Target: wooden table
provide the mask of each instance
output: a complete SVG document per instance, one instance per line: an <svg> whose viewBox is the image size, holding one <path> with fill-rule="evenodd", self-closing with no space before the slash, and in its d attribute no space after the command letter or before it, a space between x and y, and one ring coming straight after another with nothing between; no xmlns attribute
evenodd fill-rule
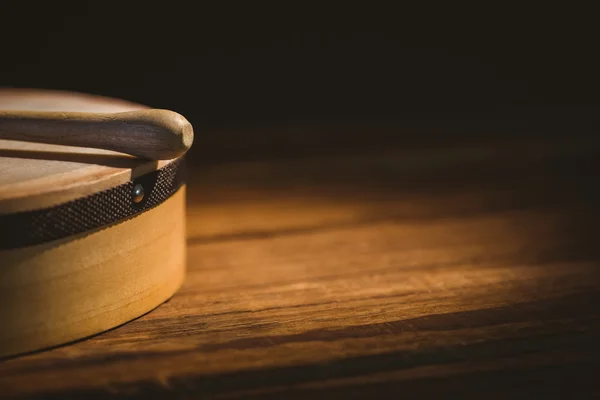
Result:
<svg viewBox="0 0 600 400"><path fill-rule="evenodd" d="M598 236L598 142L592 134L555 135L526 124L505 136L506 125L480 123L466 131L437 126L297 125L277 129L231 130L200 135L190 156L188 277L183 287L170 301L131 323L77 343L0 362L0 396L60 398L118 397L291 398L380 398L387 396L459 395L463 398L515 398L542 395L600 394L596 370L600 354L600 276Z"/></svg>

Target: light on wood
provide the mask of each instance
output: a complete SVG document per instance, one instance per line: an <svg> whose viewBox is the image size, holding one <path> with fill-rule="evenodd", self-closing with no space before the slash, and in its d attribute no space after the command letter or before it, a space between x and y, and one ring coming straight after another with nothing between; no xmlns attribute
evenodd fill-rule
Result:
<svg viewBox="0 0 600 400"><path fill-rule="evenodd" d="M181 115L172 111L156 109L143 109L117 113L67 112L16 110L0 111L0 139L104 149L125 153L138 157L156 160L171 159L183 155L193 144L193 129L190 123Z"/></svg>
<svg viewBox="0 0 600 400"><path fill-rule="evenodd" d="M55 346L96 334L134 319L158 306L173 295L182 284L186 266L185 217L186 207L184 181L177 190L162 202L129 217L59 239L48 239L42 243L7 247L16 227L6 223L0 224L0 358ZM173 165L191 145L193 138L192 126L182 116L172 111L152 109L119 100L75 93L29 90L0 90L0 122L0 219L62 207L74 201L87 201L88 197L111 190ZM130 193L132 203L137 203L156 194L150 184ZM84 209L94 208L100 214L111 214L111 202L84 204ZM82 215L75 211L64 219L65 224L76 220ZM114 151L138 156L132 157Z"/></svg>

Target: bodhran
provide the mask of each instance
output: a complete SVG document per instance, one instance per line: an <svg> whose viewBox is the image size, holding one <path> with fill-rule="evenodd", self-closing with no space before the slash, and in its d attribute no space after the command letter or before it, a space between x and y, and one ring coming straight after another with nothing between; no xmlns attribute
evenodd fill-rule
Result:
<svg viewBox="0 0 600 400"><path fill-rule="evenodd" d="M90 148L0 139L0 357L7 357L60 345L96 334L135 319L166 301L178 290L184 279L186 259L185 242L185 185L183 155L165 161L138 158L119 152ZM120 100L77 93L35 90L0 89L0 110L18 110L96 113L115 113L149 109L144 106ZM93 124L89 134L94 135Z"/></svg>

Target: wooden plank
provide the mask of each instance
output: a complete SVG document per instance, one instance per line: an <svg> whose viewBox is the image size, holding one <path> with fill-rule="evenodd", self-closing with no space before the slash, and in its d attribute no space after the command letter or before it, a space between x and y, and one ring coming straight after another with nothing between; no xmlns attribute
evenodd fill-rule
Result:
<svg viewBox="0 0 600 400"><path fill-rule="evenodd" d="M600 313L595 305L600 299L597 192L585 179L594 175L595 157L558 152L559 156L531 162L526 156L508 167L497 159L461 164L459 156L456 166L414 170L391 157L384 162L396 168L380 169L384 161L372 157L331 160L317 158L294 161L251 162L215 165L195 170L189 188L188 247L188 276L182 289L167 303L129 324L75 344L0 362L0 388L3 394L63 398L82 396L147 397L153 395L184 397L191 394L223 398L323 398L371 397L373 393L421 395L459 394L463 397L571 394L573 385L590 393L598 387L590 376L599 355ZM329 172L318 174L326 164L332 166Z"/></svg>
<svg viewBox="0 0 600 400"><path fill-rule="evenodd" d="M69 390L127 384L220 373L308 364L397 352L445 352L489 342L492 350L498 341L536 340L547 335L574 335L572 324L584 322L596 331L598 314L591 312L599 277L595 265L586 259L570 263L567 253L548 258L548 250L573 247L569 239L558 235L556 221L548 214L519 213L438 222L385 222L356 227L272 238L192 245L189 252L190 270L184 289L169 302L136 322L78 344L4 363L1 385L26 388L25 382L36 377L36 390ZM512 356L510 345L498 350ZM558 343L552 342L535 352L546 350ZM475 349L474 353L456 357L477 358ZM537 246L540 235L547 240Z"/></svg>

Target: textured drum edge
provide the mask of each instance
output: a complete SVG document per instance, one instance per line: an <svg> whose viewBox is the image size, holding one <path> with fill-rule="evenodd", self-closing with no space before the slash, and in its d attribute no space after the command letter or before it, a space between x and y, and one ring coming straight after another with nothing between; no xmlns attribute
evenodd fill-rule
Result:
<svg viewBox="0 0 600 400"><path fill-rule="evenodd" d="M65 238L114 224L135 216L159 205L176 193L186 180L186 171L184 157L161 168L109 189L48 208L36 210L0 215L0 250L20 248L44 243Z"/></svg>
<svg viewBox="0 0 600 400"><path fill-rule="evenodd" d="M0 320L3 324L0 334L0 359L9 358L66 344L101 333L131 321L156 308L175 294L184 282L186 266L185 213L185 184L177 192L162 204L138 216L96 231L38 245L3 251L0 272Z"/></svg>

